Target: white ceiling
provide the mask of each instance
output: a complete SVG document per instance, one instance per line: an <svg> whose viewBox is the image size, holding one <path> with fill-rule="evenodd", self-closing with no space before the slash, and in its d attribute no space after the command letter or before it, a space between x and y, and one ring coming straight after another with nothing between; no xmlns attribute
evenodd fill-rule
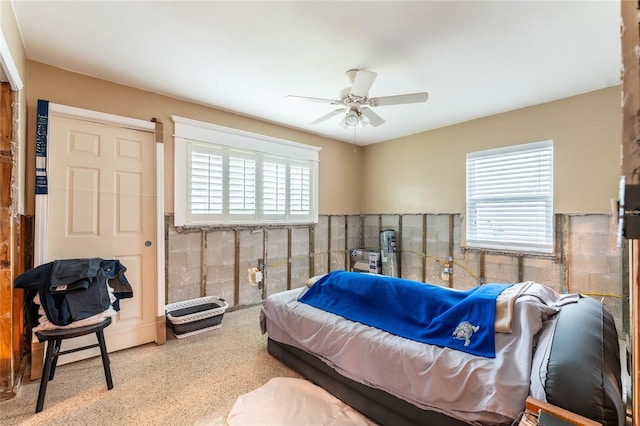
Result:
<svg viewBox="0 0 640 426"><path fill-rule="evenodd" d="M371 97L426 91L431 95L426 103L378 107L374 110L387 121L382 126L357 129L357 144L374 143L620 84L620 1L304 1L275 2L271 1L12 1L28 59L53 66L344 141L354 142L354 130L339 127L339 117L311 127L309 122L337 108L333 105L284 99L287 94L334 99L348 83L343 73L352 68L371 70L379 74L370 91Z"/></svg>

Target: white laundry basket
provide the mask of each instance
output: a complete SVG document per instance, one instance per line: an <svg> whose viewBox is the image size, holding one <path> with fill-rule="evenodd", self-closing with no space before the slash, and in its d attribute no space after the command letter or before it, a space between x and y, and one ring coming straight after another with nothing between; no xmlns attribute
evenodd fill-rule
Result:
<svg viewBox="0 0 640 426"><path fill-rule="evenodd" d="M175 336L179 339L215 329L221 327L222 318L228 306L225 300L214 296L209 296L168 304L165 306L165 310L168 326Z"/></svg>

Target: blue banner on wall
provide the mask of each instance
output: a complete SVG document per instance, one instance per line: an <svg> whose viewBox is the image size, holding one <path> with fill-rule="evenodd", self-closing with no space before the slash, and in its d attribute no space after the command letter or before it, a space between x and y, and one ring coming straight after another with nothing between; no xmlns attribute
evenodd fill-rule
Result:
<svg viewBox="0 0 640 426"><path fill-rule="evenodd" d="M47 169L47 148L48 126L48 110L49 102L45 100L38 100L37 109L36 132L36 156L35 179L35 194L48 194Z"/></svg>

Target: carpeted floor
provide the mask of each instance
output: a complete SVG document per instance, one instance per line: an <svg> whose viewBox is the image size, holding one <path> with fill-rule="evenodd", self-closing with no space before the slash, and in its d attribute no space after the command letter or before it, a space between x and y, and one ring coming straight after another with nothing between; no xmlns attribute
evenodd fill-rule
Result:
<svg viewBox="0 0 640 426"><path fill-rule="evenodd" d="M269 355L266 350L266 336L260 335L259 320L259 306L249 308L225 313L220 329L177 340L168 332L167 344L160 346L150 344L110 354L114 388L108 392L99 357L58 367L54 380L49 383L43 411L35 415L39 381L23 381L16 397L0 403L0 425L224 425L227 416L237 397L265 384L273 377L301 377Z"/></svg>

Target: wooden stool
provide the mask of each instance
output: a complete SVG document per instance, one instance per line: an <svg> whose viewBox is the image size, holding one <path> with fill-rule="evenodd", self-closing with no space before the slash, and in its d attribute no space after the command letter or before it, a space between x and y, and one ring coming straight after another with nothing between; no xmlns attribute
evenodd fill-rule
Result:
<svg viewBox="0 0 640 426"><path fill-rule="evenodd" d="M109 362L109 359L104 336L103 329L112 323L111 317L108 317L98 324L68 329L56 329L39 331L35 333L40 342L48 341L36 408L36 413L42 411L48 382L53 379L57 363L58 356L66 354L80 351L96 347L100 347L103 366L108 390L112 389L113 385ZM95 332L98 343L77 348L65 351L60 351L62 340L86 335Z"/></svg>

